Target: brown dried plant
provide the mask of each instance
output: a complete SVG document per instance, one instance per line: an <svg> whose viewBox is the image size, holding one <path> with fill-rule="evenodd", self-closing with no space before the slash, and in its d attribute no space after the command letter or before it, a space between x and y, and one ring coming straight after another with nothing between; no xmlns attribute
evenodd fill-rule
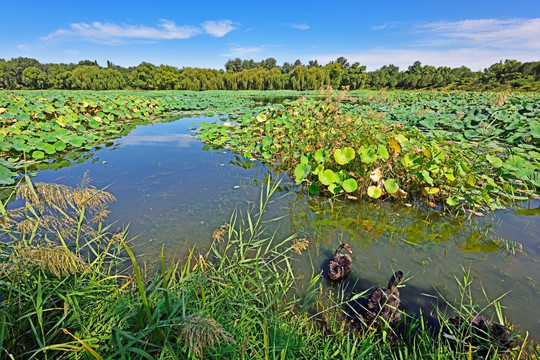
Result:
<svg viewBox="0 0 540 360"><path fill-rule="evenodd" d="M64 210L70 207L81 209L83 207L90 211L99 210L109 203L116 200L112 194L106 191L98 189L89 183L91 179L85 174L79 184L76 188L65 185L53 183L43 183L39 182L31 185L26 184L22 184L17 187L16 197L25 199L35 208L43 211L45 206L52 208L57 207Z"/></svg>
<svg viewBox="0 0 540 360"><path fill-rule="evenodd" d="M306 238L302 238L300 239L294 239L291 248L294 252L300 255L301 255L303 250L306 250L309 246L309 242Z"/></svg>
<svg viewBox="0 0 540 360"><path fill-rule="evenodd" d="M30 232L35 229L50 231L66 239L80 231L89 235L93 230L89 225L83 224L78 230L78 224L81 208L89 215L89 223L94 224L103 220L110 212L107 208L108 203L114 201L115 197L110 193L90 185L90 179L86 173L76 188L65 185L53 183L46 183L20 184L16 190L16 198L26 200L25 206L5 212L0 219L0 229L16 228L20 231Z"/></svg>
<svg viewBox="0 0 540 360"><path fill-rule="evenodd" d="M219 229L215 229L212 234L212 239L217 241L219 242L223 242L225 239L225 234L227 234L229 229L229 225L230 224L226 223L222 225L221 225Z"/></svg>
<svg viewBox="0 0 540 360"><path fill-rule="evenodd" d="M503 106L508 98L509 90L505 90L503 91L498 93L493 96L491 100L492 103L497 105L499 106Z"/></svg>

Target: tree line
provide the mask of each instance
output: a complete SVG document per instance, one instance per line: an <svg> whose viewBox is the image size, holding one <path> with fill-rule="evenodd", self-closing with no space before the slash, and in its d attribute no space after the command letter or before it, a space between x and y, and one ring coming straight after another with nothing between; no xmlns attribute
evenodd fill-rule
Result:
<svg viewBox="0 0 540 360"><path fill-rule="evenodd" d="M405 70L401 70L395 65L386 65L377 70L368 72L365 66L357 62L350 64L345 57L339 57L325 65L320 65L315 59L304 64L299 60L278 65L274 58L268 58L259 62L237 58L228 60L222 70L186 67L182 69L168 65L157 66L147 62L131 67L122 67L107 61L106 67L100 66L97 61L83 60L76 64L52 63L43 64L33 58L20 57L9 60L0 59L0 89L49 89L104 90L136 89L147 90L314 90L327 86L345 90L390 88L395 89L437 89L482 90L515 89L529 91L540 91L540 61L523 63L516 60L506 60L494 64L482 71L475 72L464 66L457 68L428 66L416 61Z"/></svg>

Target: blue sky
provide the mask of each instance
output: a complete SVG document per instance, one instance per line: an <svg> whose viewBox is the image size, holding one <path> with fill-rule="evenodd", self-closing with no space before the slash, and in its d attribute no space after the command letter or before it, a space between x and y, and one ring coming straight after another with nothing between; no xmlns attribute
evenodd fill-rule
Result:
<svg viewBox="0 0 540 360"><path fill-rule="evenodd" d="M194 66L221 69L229 58L261 60L272 56L281 64L299 59L304 63L315 59L324 64L343 55L352 63L356 61L372 70L391 63L403 70L417 60L426 65L458 67L464 65L474 70L480 70L500 60L540 61L540 0L444 1L303 1L137 1L94 0L90 2L2 0L0 23L0 57L7 60L19 56L35 58L42 62L77 62L83 59L96 60L104 66L107 60L122 66L136 65L143 61L180 67Z"/></svg>

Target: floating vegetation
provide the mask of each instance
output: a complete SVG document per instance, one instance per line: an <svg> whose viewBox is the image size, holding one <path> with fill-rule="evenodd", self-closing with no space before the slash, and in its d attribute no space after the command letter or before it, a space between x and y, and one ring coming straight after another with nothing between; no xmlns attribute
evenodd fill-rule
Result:
<svg viewBox="0 0 540 360"><path fill-rule="evenodd" d="M533 104L535 95L515 95L510 101L512 106L492 102L489 94L471 95L470 101L464 103L464 94L445 94L393 93L392 98L399 96L400 102L391 101L390 97L368 97L366 105L344 101L343 96L330 96L325 100L303 99L277 106L268 106L266 111L251 117L247 115L233 127L216 124L201 124L200 139L216 146L227 146L247 159L256 158L263 162L277 164L293 175L297 184L304 183L310 193L335 195L345 193L354 198L361 195L374 199L413 199L424 203L431 207L449 209L464 208L478 214L539 196L540 180L540 154L537 150L540 143L539 106ZM436 116L429 121L425 119L428 115ZM456 116L464 113L462 120Z"/></svg>
<svg viewBox="0 0 540 360"><path fill-rule="evenodd" d="M309 242L306 238L302 238L300 239L294 239L291 248L294 252L300 255L302 255L302 251L306 250L309 246Z"/></svg>
<svg viewBox="0 0 540 360"><path fill-rule="evenodd" d="M45 92L11 91L3 91L0 95L0 185L9 185L14 184L21 171L28 166L46 163L79 149L89 151L101 144L123 135L126 129L132 130L137 122L150 123L155 120L176 114L188 112L192 114L207 114L211 112L235 116L252 111L257 107L257 102L248 97L212 92L205 93L177 92L163 93L151 92L143 93L49 91Z"/></svg>

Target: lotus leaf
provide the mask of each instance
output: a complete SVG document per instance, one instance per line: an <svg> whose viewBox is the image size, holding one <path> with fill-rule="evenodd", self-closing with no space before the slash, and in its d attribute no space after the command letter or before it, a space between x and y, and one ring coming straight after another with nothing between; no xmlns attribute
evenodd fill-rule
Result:
<svg viewBox="0 0 540 360"><path fill-rule="evenodd" d="M398 184L397 183L394 179L387 179L386 181L385 179L384 186L385 190L390 194L392 194L396 193L399 188Z"/></svg>
<svg viewBox="0 0 540 360"><path fill-rule="evenodd" d="M351 193L357 190L358 186L357 180L350 178L346 180L344 180L342 185L344 190L349 193Z"/></svg>
<svg viewBox="0 0 540 360"><path fill-rule="evenodd" d="M331 170L330 169L326 169L326 170L319 174L319 181L324 185L328 186L331 184L336 182L337 178L336 174Z"/></svg>
<svg viewBox="0 0 540 360"><path fill-rule="evenodd" d="M334 158L338 164L343 165L344 165L348 163L355 158L355 151L351 147L347 147L343 149L339 149L335 150L334 154Z"/></svg>
<svg viewBox="0 0 540 360"><path fill-rule="evenodd" d="M376 199L380 197L382 194L382 193L381 189L375 186L369 186L367 190L367 194L372 198Z"/></svg>

